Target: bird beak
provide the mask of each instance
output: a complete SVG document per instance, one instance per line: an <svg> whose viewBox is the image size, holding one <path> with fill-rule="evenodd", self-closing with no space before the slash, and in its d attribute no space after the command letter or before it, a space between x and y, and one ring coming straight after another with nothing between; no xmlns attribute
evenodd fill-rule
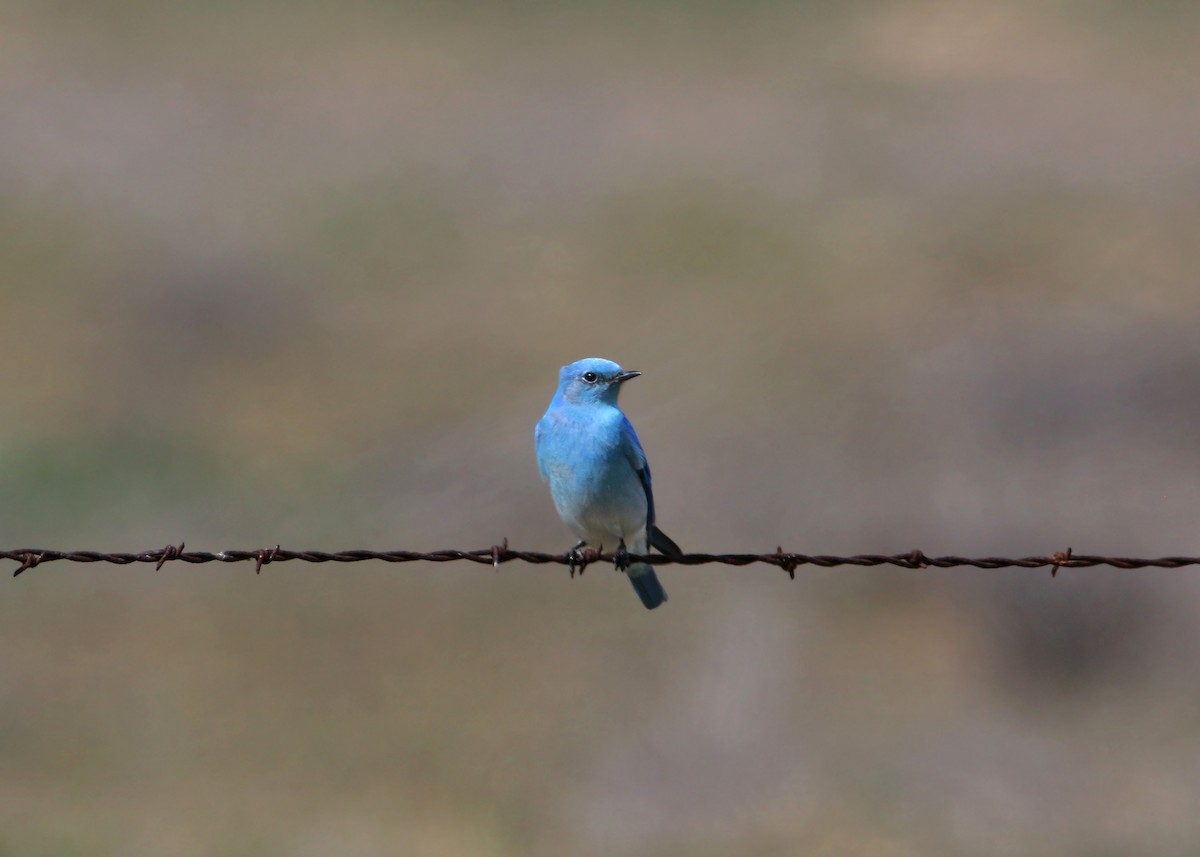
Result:
<svg viewBox="0 0 1200 857"><path fill-rule="evenodd" d="M626 370L616 375L614 380L618 383L622 383L626 381L639 376L643 373L639 371L633 370Z"/></svg>

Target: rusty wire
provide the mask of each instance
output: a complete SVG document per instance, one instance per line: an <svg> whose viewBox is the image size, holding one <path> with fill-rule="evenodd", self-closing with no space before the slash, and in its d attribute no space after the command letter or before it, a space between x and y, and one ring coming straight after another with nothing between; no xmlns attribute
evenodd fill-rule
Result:
<svg viewBox="0 0 1200 857"><path fill-rule="evenodd" d="M290 550L281 547L213 552L185 551L183 543L135 553L81 550L21 549L0 551L0 557L20 563L13 576L48 562L128 564L153 562L158 570L168 563L181 562L192 564L253 562L257 574L266 564L288 561L315 563L349 563L375 560L389 563L466 561L498 568L501 564L516 561L528 563L565 565L581 573L589 564L615 562L616 554L587 549L577 554L513 550L506 541L480 550L440 550L429 552L402 550L385 551L356 549L331 552ZM1136 558L1075 554L1070 548L1049 555L1016 558L996 557L929 556L919 549L896 555L864 554L848 556L795 554L778 548L775 552L759 554L688 554L677 556L625 554L621 560L640 563L695 566L712 564L743 566L759 563L777 567L793 577L800 566L827 568L842 566L872 567L887 566L909 569L971 567L981 569L1017 568L1032 569L1049 568L1054 576L1060 568L1087 568L1104 566L1122 569L1164 568L1171 569L1200 565L1200 557L1177 556L1154 558Z"/></svg>

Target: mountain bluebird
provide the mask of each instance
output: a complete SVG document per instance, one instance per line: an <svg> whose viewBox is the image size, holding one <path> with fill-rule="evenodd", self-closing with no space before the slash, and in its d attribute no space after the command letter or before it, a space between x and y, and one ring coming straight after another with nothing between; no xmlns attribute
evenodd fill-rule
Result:
<svg viewBox="0 0 1200 857"><path fill-rule="evenodd" d="M571 553L586 545L616 547L618 568L624 564L620 556L627 550L644 555L649 545L670 556L681 556L681 549L656 526L649 465L633 427L617 405L618 392L622 383L642 373L625 370L613 361L589 357L561 368L558 387L547 411L536 426L535 437L538 467L549 488L560 519L580 538ZM651 565L635 564L625 570L644 606L653 610L668 599Z"/></svg>

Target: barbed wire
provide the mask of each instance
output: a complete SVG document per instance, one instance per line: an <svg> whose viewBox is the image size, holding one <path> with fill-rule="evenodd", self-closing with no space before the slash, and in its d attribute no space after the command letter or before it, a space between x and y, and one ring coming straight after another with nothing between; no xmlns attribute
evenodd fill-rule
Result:
<svg viewBox="0 0 1200 857"><path fill-rule="evenodd" d="M594 563L639 563L693 566L715 564L733 566L745 566L759 563L780 568L794 579L796 570L804 565L825 568L844 566L868 567L889 566L910 569L971 567L981 569L1017 568L1030 569L1049 568L1053 577L1062 568L1112 567L1127 570L1150 568L1174 569L1200 565L1200 557L1175 556L1155 558L1138 558L1074 554L1071 548L1048 555L1016 558L996 557L929 556L919 549L900 554L816 555L786 552L780 547L773 553L642 555L620 552L602 552L592 549L554 554L510 549L507 541L477 550L448 549L429 552L402 550L385 551L357 549L330 552L291 550L280 547L213 552L185 551L184 543L136 553L39 549L0 550L0 557L20 563L13 576L49 562L128 564L153 562L157 570L174 561L192 564L254 562L256 574L267 564L288 561L315 563L345 563L376 561L392 563L464 561L494 566L516 561L534 564L555 564L569 566L572 576Z"/></svg>

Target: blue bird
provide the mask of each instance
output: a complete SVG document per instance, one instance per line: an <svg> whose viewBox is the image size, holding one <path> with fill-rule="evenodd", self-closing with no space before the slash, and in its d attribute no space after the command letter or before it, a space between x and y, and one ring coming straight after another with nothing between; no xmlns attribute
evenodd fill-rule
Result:
<svg viewBox="0 0 1200 857"><path fill-rule="evenodd" d="M670 556L681 556L681 549L656 526L650 469L635 430L616 403L620 385L642 373L624 370L617 363L599 358L586 358L561 368L557 391L534 432L539 471L548 485L560 519L581 539L572 550L573 554L584 546L616 546L618 568L624 565L620 557L626 550L645 555L649 545ZM668 598L651 565L636 564L624 569L645 607L653 610Z"/></svg>

